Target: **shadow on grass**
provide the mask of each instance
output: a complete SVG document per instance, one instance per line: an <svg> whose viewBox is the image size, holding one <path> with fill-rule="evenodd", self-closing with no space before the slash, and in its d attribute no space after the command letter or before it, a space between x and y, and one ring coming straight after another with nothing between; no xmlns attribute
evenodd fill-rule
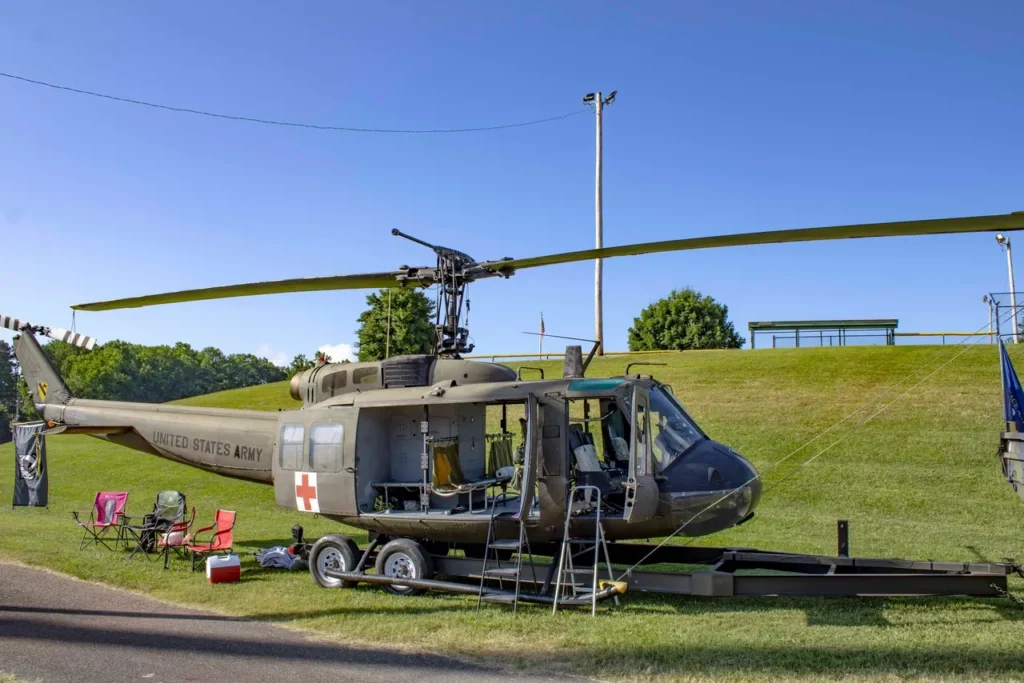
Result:
<svg viewBox="0 0 1024 683"><path fill-rule="evenodd" d="M629 595L629 603L623 607L631 612L644 612L663 615L667 613L684 616L692 615L750 613L753 618L766 612L786 610L804 611L808 626L845 626L856 627L869 626L891 628L912 627L914 623L894 623L886 617L886 612L894 607L921 608L986 608L985 616L972 621L989 623L995 621L1024 622L1024 610L1004 598L937 597L878 598L748 597L719 598L643 595Z"/></svg>
<svg viewBox="0 0 1024 683"><path fill-rule="evenodd" d="M912 619L896 624L886 617L886 611L895 607L948 608L985 608L981 613L968 617L962 614L956 617L958 623L975 623L1024 622L1024 611L1004 599L994 598L732 598L727 599L644 596L631 596L630 601L619 608L611 608L608 602L598 613L598 619L615 619L618 614L647 614L651 616L704 616L710 614L749 614L754 621L773 611L792 610L805 612L807 626L911 628L921 625ZM395 596L389 601L369 607L365 605L345 605L280 612L253 613L249 619L264 622L314 620L329 617L370 614L400 617L404 615L444 614L465 615L476 610L476 602L474 597L429 594L416 599L435 603L410 607L406 598ZM550 605L520 604L520 610L550 612ZM364 585L347 591L380 591L376 587ZM566 608L567 612L583 612L576 608Z"/></svg>

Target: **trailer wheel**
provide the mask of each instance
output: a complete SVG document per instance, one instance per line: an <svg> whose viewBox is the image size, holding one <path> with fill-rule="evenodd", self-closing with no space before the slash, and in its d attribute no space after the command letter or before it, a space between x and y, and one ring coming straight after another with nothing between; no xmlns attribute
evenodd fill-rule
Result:
<svg viewBox="0 0 1024 683"><path fill-rule="evenodd" d="M420 579L432 579L434 572L431 557L421 543L408 539L396 539L389 542L379 551L376 561L376 571L378 575ZM411 595L422 594L426 590L399 585L384 585L385 590L396 595Z"/></svg>
<svg viewBox="0 0 1024 683"><path fill-rule="evenodd" d="M360 552L354 541L346 536L338 534L331 534L320 538L313 546L309 555L309 565L311 574L315 582L322 587L327 588L354 587L357 583L353 581L345 581L325 575L327 570L350 571L354 570L359 560Z"/></svg>

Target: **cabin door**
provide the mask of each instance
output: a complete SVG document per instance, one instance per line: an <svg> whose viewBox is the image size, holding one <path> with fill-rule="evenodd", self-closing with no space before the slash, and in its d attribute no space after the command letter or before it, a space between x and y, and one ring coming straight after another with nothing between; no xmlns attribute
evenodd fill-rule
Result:
<svg viewBox="0 0 1024 683"><path fill-rule="evenodd" d="M339 410L328 419L314 419L309 430L307 457L303 472L297 473L296 486L300 486L299 478L304 479L307 475L316 482L317 511L325 514L356 515L354 451L355 440L352 436L354 421L347 419L343 412ZM305 502L301 497L297 489L297 509ZM306 494L310 492L307 487Z"/></svg>
<svg viewBox="0 0 1024 683"><path fill-rule="evenodd" d="M535 395L528 395L526 409L527 426L524 461L521 488L519 518L527 519L534 504L537 476L537 472L540 466L542 429L540 422L540 407Z"/></svg>
<svg viewBox="0 0 1024 683"><path fill-rule="evenodd" d="M641 522L653 518L659 505L659 490L654 476L651 446L650 413L648 391L642 387L635 386L632 398L632 424L630 450L629 475L625 486L626 490L624 519L628 522Z"/></svg>

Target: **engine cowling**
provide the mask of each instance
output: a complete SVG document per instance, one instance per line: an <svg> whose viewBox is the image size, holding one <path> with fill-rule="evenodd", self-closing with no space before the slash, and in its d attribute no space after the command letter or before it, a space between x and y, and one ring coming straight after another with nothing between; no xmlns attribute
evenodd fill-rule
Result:
<svg viewBox="0 0 1024 683"><path fill-rule="evenodd" d="M389 388L427 386L446 381L452 381L459 385L492 382L512 381L516 379L515 370L499 364L459 359L440 359L426 355L399 356L382 361L355 363L320 363L310 369L295 375L290 382L290 394L294 399L303 401L307 405L312 405L344 393Z"/></svg>

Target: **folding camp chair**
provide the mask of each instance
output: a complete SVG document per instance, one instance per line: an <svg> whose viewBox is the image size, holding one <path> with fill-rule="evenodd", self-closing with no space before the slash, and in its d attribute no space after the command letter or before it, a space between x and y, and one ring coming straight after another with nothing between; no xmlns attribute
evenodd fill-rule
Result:
<svg viewBox="0 0 1024 683"><path fill-rule="evenodd" d="M190 530L194 522L196 513L195 507L193 507L189 519L174 522L165 532L158 535L157 546L162 552L164 559L164 569L168 569L170 558L172 552L182 557L187 557L187 547L191 542Z"/></svg>
<svg viewBox="0 0 1024 683"><path fill-rule="evenodd" d="M80 550L92 544L102 545L109 550L113 550L118 544L125 542L124 519L124 510L129 494L125 492L97 492L88 521L82 521L79 515L84 515L86 511L70 511L76 524L84 529ZM113 546L109 545L108 541L113 542Z"/></svg>
<svg viewBox="0 0 1024 683"><path fill-rule="evenodd" d="M157 538L175 523L184 520L186 509L186 499L184 494L178 491L168 490L157 494L152 513L146 515L141 525L128 523L125 528L126 538L130 536L135 542L135 546L127 560L131 560L136 554L143 553L149 560L149 554L157 549Z"/></svg>
<svg viewBox="0 0 1024 683"><path fill-rule="evenodd" d="M230 553L232 549L233 528L235 523L236 513L232 511L219 509L216 513L214 525L197 530L192 542L185 546L187 552L191 554L191 568L195 571L197 559L209 555L220 553ZM210 541L203 543L198 542L200 534L209 531L214 531Z"/></svg>
<svg viewBox="0 0 1024 683"><path fill-rule="evenodd" d="M459 455L459 448L458 437L436 439L432 442L433 460L433 488L438 489L445 489L467 483L467 480L462 470Z"/></svg>

